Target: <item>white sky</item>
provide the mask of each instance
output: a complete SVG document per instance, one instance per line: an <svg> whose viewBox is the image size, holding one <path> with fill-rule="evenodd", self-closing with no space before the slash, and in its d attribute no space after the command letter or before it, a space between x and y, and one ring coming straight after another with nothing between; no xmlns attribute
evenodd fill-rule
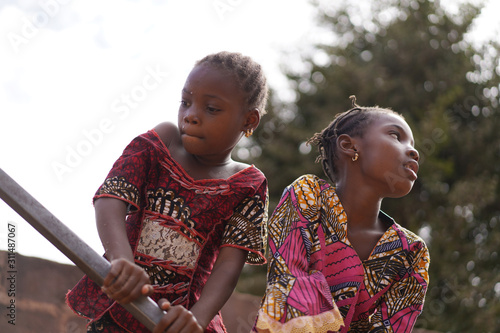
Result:
<svg viewBox="0 0 500 333"><path fill-rule="evenodd" d="M271 86L284 92L287 83L280 72L283 51L296 51L305 48L312 39L312 11L306 0L224 0L152 1L5 0L0 7L0 167L20 184L65 224L100 254L103 250L96 229L91 198L124 147L132 138L165 120L176 121L180 91L194 62L207 54L223 50L236 51L250 56L263 65ZM71 262L0 199L0 249L7 249L7 225L12 222L17 226L16 251L20 254L39 257L65 263ZM500 1L490 0L476 28L473 39L478 40L500 35ZM452 5L459 0L442 1Z"/></svg>

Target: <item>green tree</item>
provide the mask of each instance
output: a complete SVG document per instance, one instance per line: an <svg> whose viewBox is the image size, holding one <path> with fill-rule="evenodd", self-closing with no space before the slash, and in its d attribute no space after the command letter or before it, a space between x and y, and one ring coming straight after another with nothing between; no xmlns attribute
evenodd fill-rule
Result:
<svg viewBox="0 0 500 333"><path fill-rule="evenodd" d="M493 42L480 46L474 46L464 38L481 9L477 5L463 4L457 14L451 14L436 1L422 0L382 0L361 3L316 2L323 42L312 45L312 49L300 53L301 71L295 70L293 65L284 69L297 95L293 103L272 101L269 114L265 117L246 149L261 154L254 162L269 178L271 213L285 186L301 174L308 173L323 175L320 165L314 163L316 151L309 152L303 142L327 125L336 114L352 107L348 96L355 94L359 105L389 107L403 114L412 128L421 157L419 177L411 193L402 199L384 200L383 209L400 223L423 236L431 250L430 284L423 313L415 326L445 332L492 332L500 327L500 261L498 257L500 234L500 177L499 45Z"/></svg>

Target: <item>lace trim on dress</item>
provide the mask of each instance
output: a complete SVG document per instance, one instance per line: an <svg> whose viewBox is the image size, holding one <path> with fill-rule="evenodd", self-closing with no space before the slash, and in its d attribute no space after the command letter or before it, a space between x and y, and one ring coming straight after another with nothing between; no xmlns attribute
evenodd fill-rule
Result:
<svg viewBox="0 0 500 333"><path fill-rule="evenodd" d="M294 318L284 323L275 320L261 310L259 310L258 320L255 327L256 331L260 333L315 333L338 332L343 325L344 325L342 317L336 306L334 309L314 316L306 316Z"/></svg>

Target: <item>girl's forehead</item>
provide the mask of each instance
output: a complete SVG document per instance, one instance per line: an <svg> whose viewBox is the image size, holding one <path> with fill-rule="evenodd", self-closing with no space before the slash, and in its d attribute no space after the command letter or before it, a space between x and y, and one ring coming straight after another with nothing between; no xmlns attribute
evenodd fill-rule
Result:
<svg viewBox="0 0 500 333"><path fill-rule="evenodd" d="M231 90L230 94L231 93L240 92L240 87L237 83L234 74L228 71L209 64L199 64L192 69L188 76L184 85L187 91L192 92L190 87L195 87L204 86L211 89L218 90L222 89Z"/></svg>
<svg viewBox="0 0 500 333"><path fill-rule="evenodd" d="M382 112L378 112L374 116L374 118L369 127L378 127L382 128L389 127L396 127L402 130L411 137L413 137L412 131L410 127L403 117L397 114L393 113Z"/></svg>
<svg viewBox="0 0 500 333"><path fill-rule="evenodd" d="M202 77L206 80L209 79L218 79L222 78L225 80L236 81L234 75L230 70L212 64L202 63L193 67L191 71L188 76L188 79L193 78L197 78Z"/></svg>
<svg viewBox="0 0 500 333"><path fill-rule="evenodd" d="M239 92L239 86L236 84L234 76L230 72L208 64L199 64L192 69L187 78L183 89L189 94L193 93L193 88L203 87L214 91L229 90L229 93Z"/></svg>
<svg viewBox="0 0 500 333"><path fill-rule="evenodd" d="M202 64L197 65L192 69L185 82L182 92L191 96L191 98L210 98L220 100L235 106L244 106L246 102L246 94L237 83L233 75L228 71L209 64Z"/></svg>

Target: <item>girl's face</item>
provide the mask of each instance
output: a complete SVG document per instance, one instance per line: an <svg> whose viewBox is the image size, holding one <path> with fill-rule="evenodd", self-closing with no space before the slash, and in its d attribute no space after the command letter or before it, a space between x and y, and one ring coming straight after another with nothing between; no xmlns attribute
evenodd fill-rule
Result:
<svg viewBox="0 0 500 333"><path fill-rule="evenodd" d="M225 162L230 156L232 150L241 138L246 128L248 113L245 96L231 75L204 63L193 68L186 81L182 93L182 97L178 115L178 125L185 150L199 158L204 158L206 162L217 163Z"/></svg>
<svg viewBox="0 0 500 333"><path fill-rule="evenodd" d="M359 159L355 163L360 163L361 172L367 182L371 184L381 191L383 197L400 197L406 195L411 189L417 177L419 156L417 151L414 147L414 141L412 132L409 126L402 118L397 115L384 113L374 115L375 118L367 128L362 138L357 138L358 145Z"/></svg>

